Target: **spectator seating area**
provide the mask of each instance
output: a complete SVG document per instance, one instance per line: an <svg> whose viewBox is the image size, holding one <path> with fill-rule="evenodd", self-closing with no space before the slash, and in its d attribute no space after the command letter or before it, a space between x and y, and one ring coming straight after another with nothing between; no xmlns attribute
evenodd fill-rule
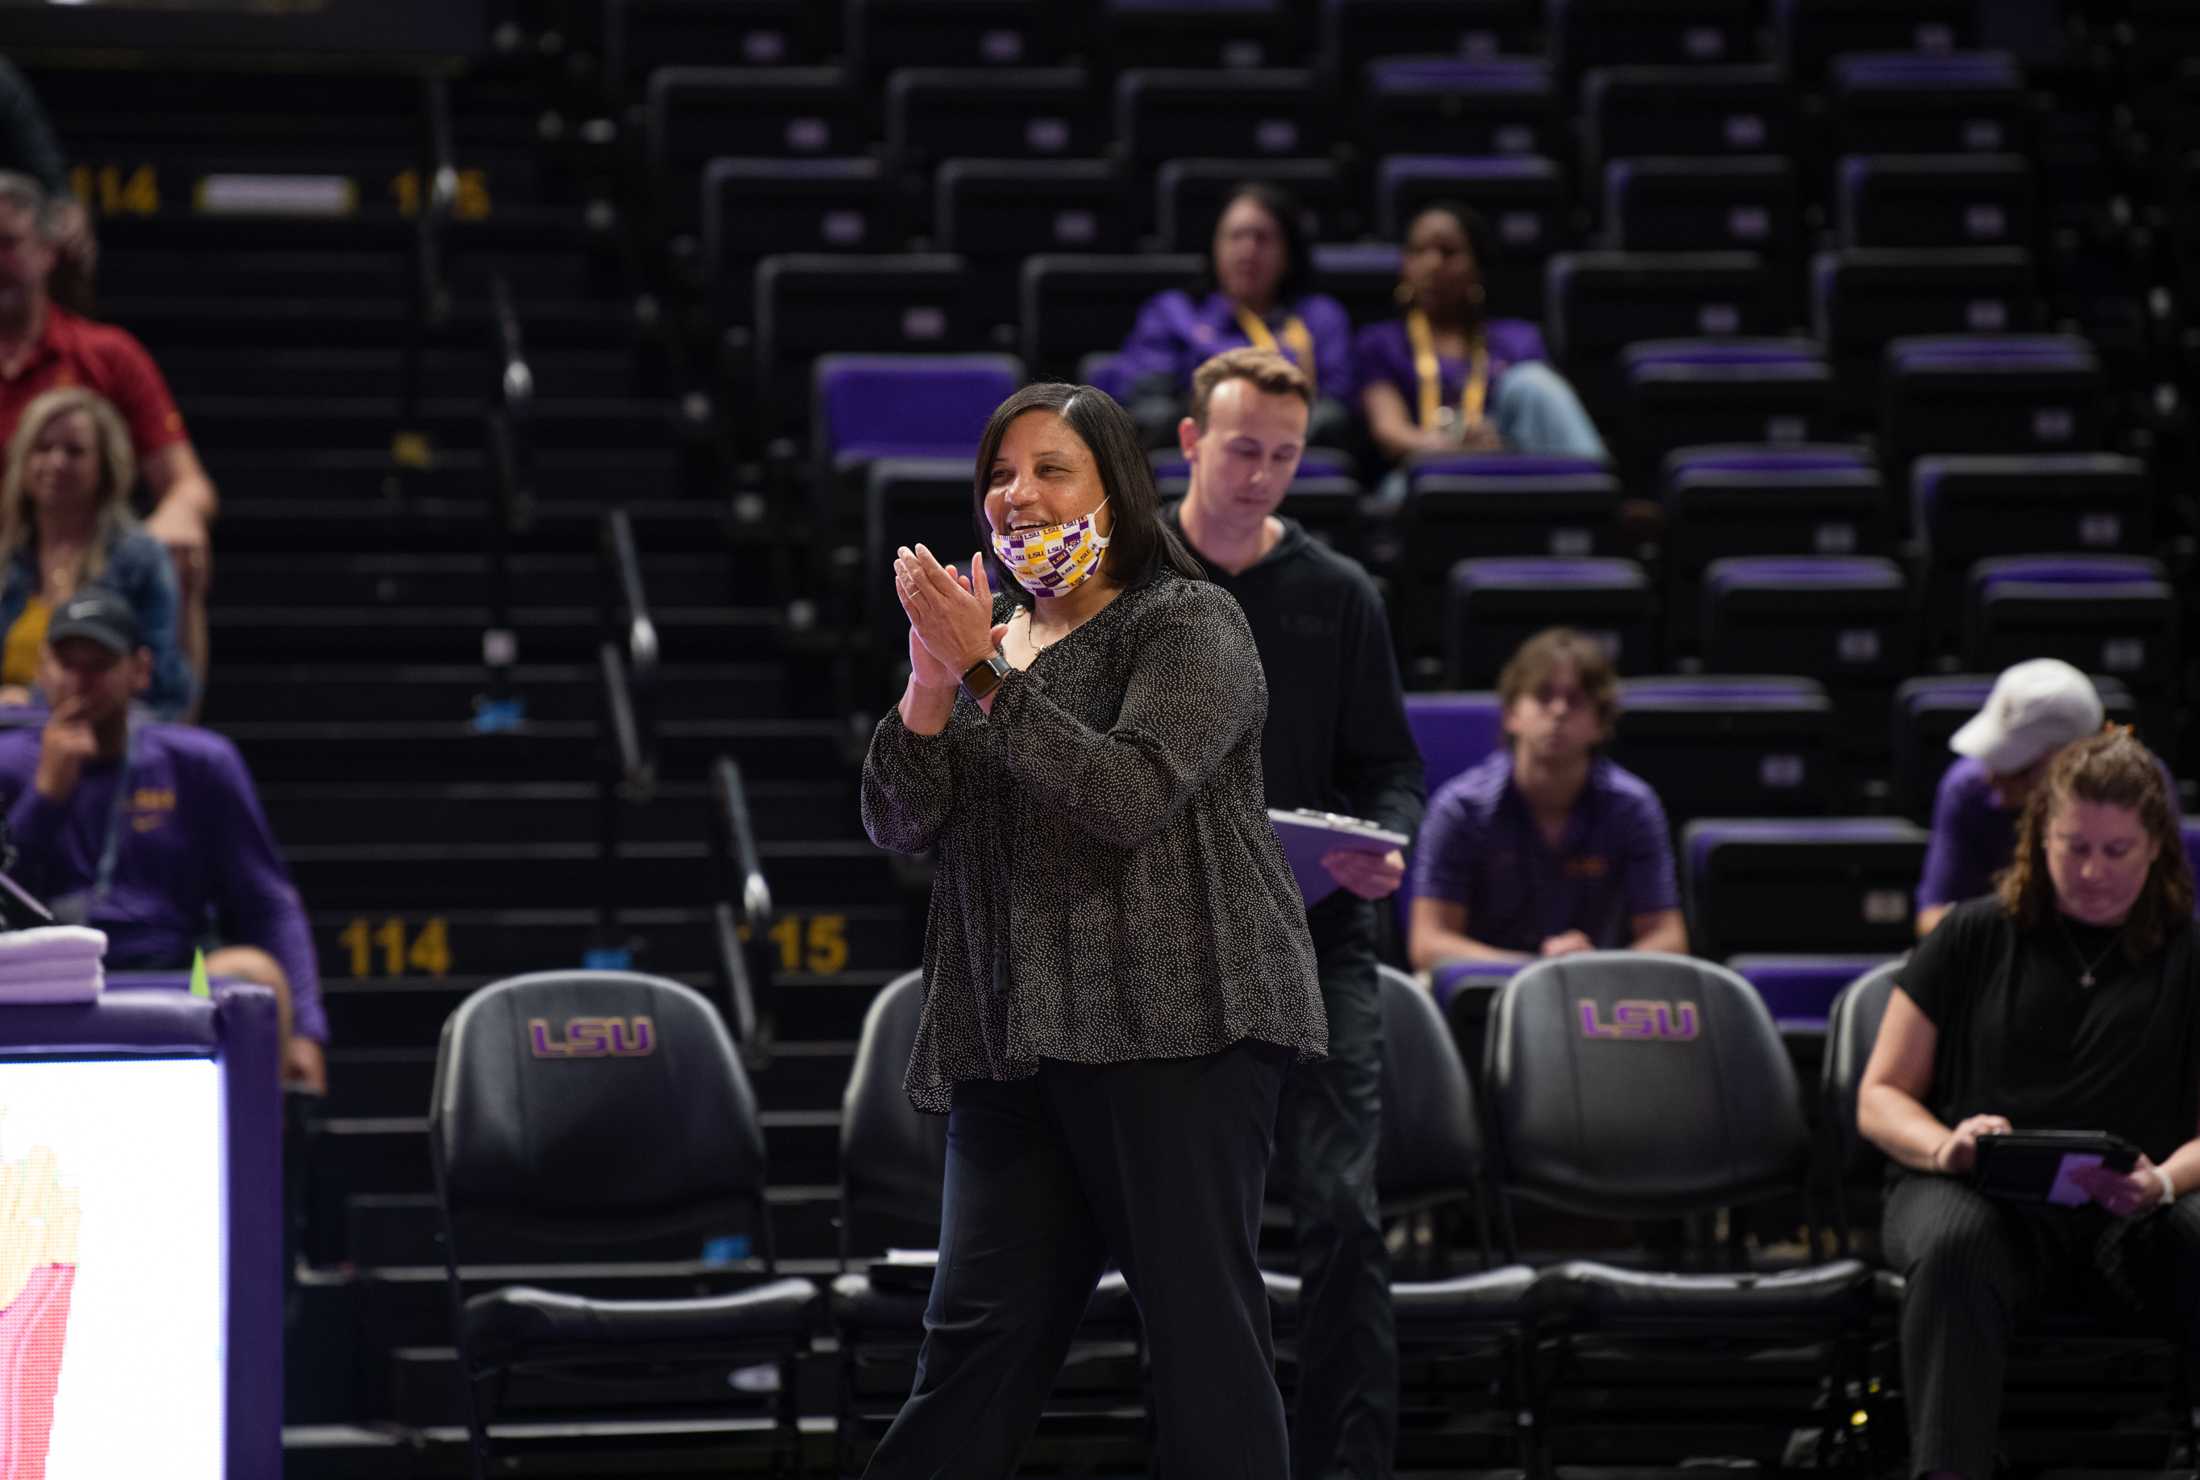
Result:
<svg viewBox="0 0 2200 1480"><path fill-rule="evenodd" d="M2069 658L2187 781L2199 779L2193 405L2200 392L2200 30L2178 0L1092 0L511 0L484 52L435 77L88 55L20 56L83 180L101 238L98 310L156 354L221 496L205 721L242 747L313 920L331 1021L330 1088L292 1137L295 1279L287 1353L288 1473L302 1478L465 1473L467 1432L427 1114L439 1032L477 988L520 972L623 967L699 988L726 1018L762 1137L762 1219L576 1244L505 1227L463 1240L462 1292L530 1285L599 1300L708 1301L795 1276L822 1290L798 1358L758 1341L733 1381L660 1372L610 1388L526 1373L498 1395L498 1453L524 1473L687 1474L703 1449L760 1474L791 1412L811 1465L859 1457L907 1370L913 1297L869 1261L929 1237L938 1137L891 1090L923 924L923 874L862 838L854 780L902 643L884 553L911 540L969 549L969 455L990 406L1027 377L1072 377L1117 346L1146 296L1196 280L1224 192L1245 178L1288 185L1315 218L1314 277L1363 324L1394 315L1398 236L1418 202L1464 199L1496 227L1492 308L1535 322L1612 449L1609 464L1497 454L1417 462L1396 501L1369 446L1314 448L1283 511L1369 565L1386 593L1432 788L1497 743L1496 668L1527 633L1563 621L1603 637L1627 678L1613 756L1659 789L1674 826L1695 964L1642 990L1564 977L1568 996L1698 1001L1762 1072L1765 1174L1679 1208L1626 1179L1558 1195L1577 1147L1518 1143L1536 1085L1484 1058L1486 1040L1534 1033L1528 987L1469 977L1390 1009L1394 1038L1443 1053L1386 1067L1460 1115L1385 1144L1384 1191L1399 1230L1409 1472L1747 1455L1764 1464L1899 1463L1899 1367L1867 1277L1817 1254L1872 1246L1869 1207L1816 1224L1805 1202L1841 1171L1818 1095L1836 994L1907 947L1933 786L1996 670L2023 657ZM2146 1469L2185 1431L2160 1410L2161 1353L2019 1363L2029 1453ZM1139 1353L1121 1289L1103 1284L1036 1455L1057 1474L1136 1468ZM1645 1261L1722 1276L1690 1311L1656 1310L1602 1261ZM1640 1090L1677 1116L1731 1113L1664 1085ZM1291 1282L1273 1284L1289 1388Z"/></svg>

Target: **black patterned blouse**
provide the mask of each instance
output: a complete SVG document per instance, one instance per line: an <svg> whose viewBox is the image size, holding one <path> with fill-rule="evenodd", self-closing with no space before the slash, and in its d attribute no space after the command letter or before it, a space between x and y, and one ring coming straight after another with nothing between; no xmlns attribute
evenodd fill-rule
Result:
<svg viewBox="0 0 2200 1480"><path fill-rule="evenodd" d="M1165 574L1122 595L1001 682L989 716L963 695L938 736L915 736L891 710L873 733L861 784L862 821L878 846L906 853L937 849L925 949L926 1002L904 1085L918 1110L947 1112L957 1080L1029 1078L1043 1057L1092 1064L1212 1053L1248 1037L1295 1049L1303 1060L1326 1052L1326 1024L1301 897L1266 815L1261 765L1266 688L1254 641L1236 601L1213 584ZM1006 621L1013 605L997 597L995 622Z"/></svg>

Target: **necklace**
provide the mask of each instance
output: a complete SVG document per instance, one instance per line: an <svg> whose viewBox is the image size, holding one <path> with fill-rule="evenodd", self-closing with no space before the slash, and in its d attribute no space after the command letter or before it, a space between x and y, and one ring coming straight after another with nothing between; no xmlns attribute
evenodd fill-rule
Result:
<svg viewBox="0 0 2200 1480"><path fill-rule="evenodd" d="M2059 928L2081 968L2079 983L2082 988L2090 989L2096 985L2095 972L2114 950L2119 946L2123 932L2120 926L2107 947L2088 964L2068 929L2067 924L2058 912L2057 919Z"/></svg>

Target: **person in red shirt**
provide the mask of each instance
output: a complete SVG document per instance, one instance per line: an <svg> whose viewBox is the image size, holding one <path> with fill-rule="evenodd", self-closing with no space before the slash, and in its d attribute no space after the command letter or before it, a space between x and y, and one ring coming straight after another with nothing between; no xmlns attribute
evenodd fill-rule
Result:
<svg viewBox="0 0 2200 1480"><path fill-rule="evenodd" d="M172 552L187 608L206 583L209 566L209 527L219 506L216 491L192 447L176 404L155 362L139 341L125 330L73 314L52 301L47 287L57 258L52 219L44 189L28 176L0 171L0 443L10 436L23 409L41 393L56 386L83 385L101 393L123 413L146 485L155 500L145 528Z"/></svg>

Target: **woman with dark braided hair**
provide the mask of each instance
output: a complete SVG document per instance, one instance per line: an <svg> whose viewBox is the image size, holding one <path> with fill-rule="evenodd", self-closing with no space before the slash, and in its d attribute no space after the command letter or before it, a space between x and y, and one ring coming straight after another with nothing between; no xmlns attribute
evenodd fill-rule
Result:
<svg viewBox="0 0 2200 1480"><path fill-rule="evenodd" d="M2112 728L2066 746L2026 802L2013 861L1990 895L1955 907L1902 968L1858 1094L1858 1129L1898 1164L1885 1210L1884 1249L1907 1281L1900 1332L1915 1474L1982 1478L1992 1471L2007 1349L2017 1317L2038 1308L2087 1310L2109 1323L2162 1326L2200 1356L2200 956L2194 949L2194 884L2173 801L2156 758L2124 728ZM2105 1131L2144 1153L2128 1174L2099 1165L2071 1175L2084 1200L2073 1207L1994 1200L1967 1183L1981 1139L2015 1129Z"/></svg>

